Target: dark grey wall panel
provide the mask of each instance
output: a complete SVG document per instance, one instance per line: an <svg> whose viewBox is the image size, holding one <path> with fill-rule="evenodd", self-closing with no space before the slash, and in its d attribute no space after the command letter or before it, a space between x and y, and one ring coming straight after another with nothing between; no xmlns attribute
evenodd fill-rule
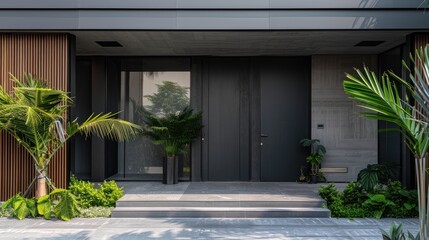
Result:
<svg viewBox="0 0 429 240"><path fill-rule="evenodd" d="M242 11L238 12L234 11L177 11L177 29L240 29L242 28L247 29L270 29L270 13L267 11Z"/></svg>
<svg viewBox="0 0 429 240"><path fill-rule="evenodd" d="M53 29L79 29L79 11L46 11L42 10L32 11L8 10L0 10L0 29L46 29L46 30Z"/></svg>
<svg viewBox="0 0 429 240"><path fill-rule="evenodd" d="M205 130L204 139L203 156L203 174L208 174L202 179L213 181L244 181L249 180L249 130L248 125L249 119L247 98L242 95L249 92L246 88L249 79L244 79L245 73L248 69L245 65L246 60L238 58L209 58L204 62L205 72L204 81L206 92L203 108Z"/></svg>
<svg viewBox="0 0 429 240"><path fill-rule="evenodd" d="M79 11L79 28L84 29L121 29L125 28L132 29L176 29L177 14L176 11L128 11L120 11L109 10L105 11Z"/></svg>
<svg viewBox="0 0 429 240"><path fill-rule="evenodd" d="M301 10L299 11L274 11L270 13L270 29L407 29L411 27L417 29L427 29L429 26L429 16L422 11L409 10L405 11L386 10L384 11L359 11L353 10L331 11L309 11ZM403 20L407 18L407 22Z"/></svg>
<svg viewBox="0 0 429 240"><path fill-rule="evenodd" d="M205 30L250 30L254 29L263 30L296 30L357 29L429 29L429 14L416 10L337 10L326 9L326 10L204 10L71 10L0 10L0 30L96 30L108 29L113 30Z"/></svg>
<svg viewBox="0 0 429 240"><path fill-rule="evenodd" d="M104 57L94 57L92 63L92 75L91 100L92 112L98 113L102 113L106 112L106 101L107 103L106 94L106 61ZM106 177L106 145L104 140L96 136L92 136L91 141L92 148L91 159L91 181L103 181Z"/></svg>
<svg viewBox="0 0 429 240"><path fill-rule="evenodd" d="M91 101L92 103L91 95L92 85L91 81L92 75L92 62L90 58L78 58L76 62L76 86L74 102L73 108L75 112L75 116L81 121L85 120L86 118L90 116L92 112L91 107ZM86 138L85 136L78 134L74 139L74 159L72 159L74 167L73 172L78 178L89 179L91 175L91 137Z"/></svg>
<svg viewBox="0 0 429 240"><path fill-rule="evenodd" d="M243 9L252 8L257 9L296 8L332 8L336 9L347 8L416 8L420 6L422 0L369 0L367 1L357 0L286 0L219 0L215 1L211 0L120 0L53 0L3 0L0 4L0 8L44 8L48 9L59 8L99 8L103 9L116 8L153 8L157 9L168 8L199 8Z"/></svg>
<svg viewBox="0 0 429 240"><path fill-rule="evenodd" d="M190 92L191 96L191 106L194 111L202 111L203 106L202 105L202 58L196 57L191 59L191 88ZM191 150L191 181L201 181L202 179L202 136L198 136L200 137L192 143Z"/></svg>
<svg viewBox="0 0 429 240"><path fill-rule="evenodd" d="M310 137L310 73L311 71L310 58L306 57L294 57L292 58L262 58L259 62L259 71L261 90L261 141L263 144L261 147L261 181L296 181L300 173L300 167L305 164L306 152L299 143L301 139Z"/></svg>
<svg viewBox="0 0 429 240"><path fill-rule="evenodd" d="M401 157L402 153L402 137L400 132L392 131L383 131L378 133L378 160L380 163L388 161L393 162L400 166L402 165ZM402 48L398 47L379 55L379 63L380 77L383 72L390 70L394 72L400 77L402 73ZM392 123L384 121L378 121L378 130L398 128L398 126ZM401 173L400 169L397 169L396 176L396 180L402 179ZM399 83L397 86L401 86Z"/></svg>

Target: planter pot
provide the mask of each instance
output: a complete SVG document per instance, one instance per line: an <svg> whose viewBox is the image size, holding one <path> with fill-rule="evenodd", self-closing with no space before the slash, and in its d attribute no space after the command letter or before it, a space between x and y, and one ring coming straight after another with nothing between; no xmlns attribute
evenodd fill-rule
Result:
<svg viewBox="0 0 429 240"><path fill-rule="evenodd" d="M163 183L169 185L175 184L178 183L178 158L176 157L167 157L163 159Z"/></svg>
<svg viewBox="0 0 429 240"><path fill-rule="evenodd" d="M177 184L179 179L179 157L176 156L174 159L174 184Z"/></svg>
<svg viewBox="0 0 429 240"><path fill-rule="evenodd" d="M312 175L311 175L311 183L315 184L318 183L318 176Z"/></svg>

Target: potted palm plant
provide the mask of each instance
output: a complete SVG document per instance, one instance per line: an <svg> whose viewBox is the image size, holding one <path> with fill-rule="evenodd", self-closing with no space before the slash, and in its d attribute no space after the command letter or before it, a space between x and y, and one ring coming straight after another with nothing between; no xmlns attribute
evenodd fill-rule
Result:
<svg viewBox="0 0 429 240"><path fill-rule="evenodd" d="M186 107L181 112L167 114L163 116L158 116L144 109L141 109L143 117L142 120L144 125L143 128L143 135L149 137L154 144L161 146L166 155L164 159L163 168L163 184L174 184L178 182L178 157L186 148L186 146L196 139L199 135L202 128L201 120L202 114L201 112L195 113L190 108Z"/></svg>
<svg viewBox="0 0 429 240"><path fill-rule="evenodd" d="M310 150L310 155L306 158L307 162L311 165L311 169L310 173L311 177L311 181L312 183L316 183L318 182L319 170L320 165L326 153L326 149L320 142L320 140L316 139L303 139L299 142L304 146L302 147L310 147L311 151Z"/></svg>

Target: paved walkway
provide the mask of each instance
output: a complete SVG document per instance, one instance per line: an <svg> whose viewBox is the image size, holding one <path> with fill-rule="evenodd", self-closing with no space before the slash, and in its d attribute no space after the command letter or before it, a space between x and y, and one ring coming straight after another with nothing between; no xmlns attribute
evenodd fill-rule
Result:
<svg viewBox="0 0 429 240"><path fill-rule="evenodd" d="M315 218L283 219L202 219L197 218L191 219L187 218L163 219L116 219L112 218L96 219L73 219L69 222L55 221L48 221L41 219L26 219L21 221L14 219L0 218L0 239L10 240L15 239L45 239L49 240L58 239L64 240L75 239L92 239L96 240L105 239L222 239L308 239L321 240L372 239L381 239L379 228L387 230L393 221L404 224L404 229L416 233L418 228L418 219L384 219L380 220L370 219L319 219Z"/></svg>
<svg viewBox="0 0 429 240"><path fill-rule="evenodd" d="M167 185L157 182L119 182L118 184L124 187L125 195L121 200L130 201L223 201L296 201L321 200L317 192L321 185L327 184L303 184L291 182L183 182L173 185ZM336 184L339 189L342 189L347 185L343 183Z"/></svg>

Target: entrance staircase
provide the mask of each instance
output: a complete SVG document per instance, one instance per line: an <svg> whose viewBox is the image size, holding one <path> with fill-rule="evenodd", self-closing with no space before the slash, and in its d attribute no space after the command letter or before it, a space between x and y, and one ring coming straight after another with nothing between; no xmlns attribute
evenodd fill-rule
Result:
<svg viewBox="0 0 429 240"><path fill-rule="evenodd" d="M152 184L152 187L146 187L147 192L135 193L128 193L125 187L126 195L117 202L116 207L112 212L112 218L217 218L330 218L330 211L323 207L325 201L321 199L315 194L314 189L305 189L302 184L290 183L183 183L181 187L176 185L177 189L173 186L157 185L160 189L152 190L157 183L139 183L142 184ZM282 184L291 184L292 186L282 192ZM143 192L145 187L140 188ZM224 188L221 187L225 184Z"/></svg>

